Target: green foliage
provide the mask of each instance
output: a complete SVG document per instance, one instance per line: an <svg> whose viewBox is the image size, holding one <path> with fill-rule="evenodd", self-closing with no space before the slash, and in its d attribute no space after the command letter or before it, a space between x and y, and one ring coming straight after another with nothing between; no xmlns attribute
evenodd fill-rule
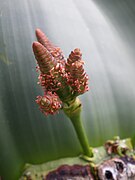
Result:
<svg viewBox="0 0 135 180"><path fill-rule="evenodd" d="M106 6L106 1L100 1L105 8L100 7L91 1L87 0L85 2L71 1L55 0L36 1L38 0L27 1L23 0L18 3L18 0L1 0L0 3L0 128L0 175L6 180L13 180L17 179L24 163L40 163L63 157L77 156L82 151L70 121L61 113L53 117L44 117L39 111L35 102L35 97L42 92L38 85L36 85L37 77L35 70L36 63L32 54L31 44L35 38L34 30L38 27L42 29L54 43L60 46L67 55L74 47L79 47L83 51L85 63L85 67L90 77L90 91L82 97L84 126L92 146L97 146L116 135L118 135L123 138L127 137L131 137L135 145L135 119L135 113L134 109L135 105L134 66L134 24L131 20L131 16L134 16L134 12L130 11L131 7L124 4L120 4L121 1L117 1L113 4L109 0ZM129 23L122 24L125 21Z"/></svg>

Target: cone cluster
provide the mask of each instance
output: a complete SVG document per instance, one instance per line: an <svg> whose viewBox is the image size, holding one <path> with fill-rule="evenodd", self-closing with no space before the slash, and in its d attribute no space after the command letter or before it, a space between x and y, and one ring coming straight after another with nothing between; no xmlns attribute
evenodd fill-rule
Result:
<svg viewBox="0 0 135 180"><path fill-rule="evenodd" d="M38 64L37 69L39 73L39 78L38 76L39 82L38 82L43 88L44 92L44 96L37 96L37 100L36 101L39 105L40 109L43 113L47 115L50 114L55 114L58 110L62 108L63 104L69 104L74 100L75 100L78 95L85 93L88 89L88 76L85 71L83 67L84 63L82 59L82 54L80 50L78 48L71 52L69 56L66 60L61 49L58 47L52 44L44 33L39 29L36 30L36 35L38 42L34 42L33 45L33 51Z"/></svg>

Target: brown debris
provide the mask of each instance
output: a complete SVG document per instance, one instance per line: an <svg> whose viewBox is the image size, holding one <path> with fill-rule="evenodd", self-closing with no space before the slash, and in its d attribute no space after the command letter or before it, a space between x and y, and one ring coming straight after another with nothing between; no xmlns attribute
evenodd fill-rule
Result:
<svg viewBox="0 0 135 180"><path fill-rule="evenodd" d="M90 170L90 169L89 165L84 166L80 165L75 165L71 166L67 165L63 165L61 166L57 169L51 172L46 176L46 180L68 180L66 179L75 180L94 180L94 178L91 173Z"/></svg>

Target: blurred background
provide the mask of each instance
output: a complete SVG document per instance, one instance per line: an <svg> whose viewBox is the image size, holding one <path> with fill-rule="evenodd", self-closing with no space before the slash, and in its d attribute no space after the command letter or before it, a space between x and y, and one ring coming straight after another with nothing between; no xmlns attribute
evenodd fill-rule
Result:
<svg viewBox="0 0 135 180"><path fill-rule="evenodd" d="M31 49L32 42L36 40L35 33L36 28L42 29L53 43L61 47L67 57L72 50L77 47L82 50L85 63L85 67L90 79L89 83L90 91L80 97L83 103L83 122L89 141L90 145L94 147L102 145L106 140L118 135L122 138L130 137L135 145L135 50L135 0L115 0L111 1L105 0L70 0L66 1L60 0L4 0L0 0L0 176L5 180L14 180L18 179L25 163L40 163L64 157L70 157L78 155L82 150L76 136L75 132L69 119L65 117L62 110L58 115L46 117L39 111L35 101L36 96L42 94L42 90L37 83L38 75L35 70L36 62Z"/></svg>

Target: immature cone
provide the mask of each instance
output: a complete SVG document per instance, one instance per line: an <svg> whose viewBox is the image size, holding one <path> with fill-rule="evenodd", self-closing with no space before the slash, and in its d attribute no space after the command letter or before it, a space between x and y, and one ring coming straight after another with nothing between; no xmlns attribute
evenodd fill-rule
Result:
<svg viewBox="0 0 135 180"><path fill-rule="evenodd" d="M84 93L89 90L88 85L88 76L84 70L83 65L84 63L82 59L82 54L80 50L80 48L79 50L78 48L73 51L72 51L67 60L66 67L66 71L68 74L68 82L70 86L71 86L74 91L74 94L77 96Z"/></svg>
<svg viewBox="0 0 135 180"><path fill-rule="evenodd" d="M34 42L33 45L33 50L34 54L39 66L40 70L43 74L48 74L52 68L54 68L55 65L56 67L57 62L47 49L41 44L38 42Z"/></svg>
<svg viewBox="0 0 135 180"><path fill-rule="evenodd" d="M62 64L58 62L44 46L38 42L34 42L33 45L33 49L35 57L37 60L39 66L38 69L40 69L41 72L38 79L39 79L39 85L40 83L42 87L48 91L56 92L61 89L65 89L66 85L67 85L67 81L65 72L65 68L63 62ZM66 94L65 96L67 96Z"/></svg>
<svg viewBox="0 0 135 180"><path fill-rule="evenodd" d="M64 57L63 53L60 48L52 44L47 37L40 29L36 29L36 36L38 41L45 47L46 47L46 49L50 52L53 57L55 57L55 59L59 62L65 63Z"/></svg>
<svg viewBox="0 0 135 180"><path fill-rule="evenodd" d="M50 114L54 114L62 107L62 103L59 98L56 94L52 94L51 92L47 92L44 96L37 96L37 101L36 99L37 105L38 103L41 111L41 112L45 114L46 115Z"/></svg>

